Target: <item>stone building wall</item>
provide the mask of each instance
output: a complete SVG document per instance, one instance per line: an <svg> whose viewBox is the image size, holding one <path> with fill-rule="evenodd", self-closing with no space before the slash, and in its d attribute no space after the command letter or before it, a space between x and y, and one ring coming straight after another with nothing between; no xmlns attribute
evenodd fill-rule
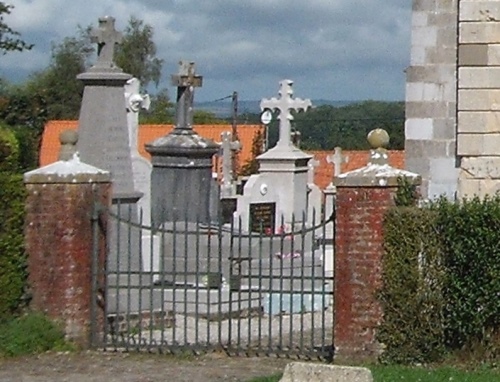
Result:
<svg viewBox="0 0 500 382"><path fill-rule="evenodd" d="M461 165L459 178L458 191L459 196L470 196L475 195L484 196L500 190L500 9L500 1L461 0L459 10L458 66L458 108L457 153L460 158Z"/></svg>
<svg viewBox="0 0 500 382"><path fill-rule="evenodd" d="M458 0L413 0L411 60L411 64L407 71L406 100L406 121L405 132L406 136L405 153L406 168L410 171L421 174L423 179L422 196L431 198L443 194L453 199L457 190L458 173L456 155L457 77L457 70Z"/></svg>

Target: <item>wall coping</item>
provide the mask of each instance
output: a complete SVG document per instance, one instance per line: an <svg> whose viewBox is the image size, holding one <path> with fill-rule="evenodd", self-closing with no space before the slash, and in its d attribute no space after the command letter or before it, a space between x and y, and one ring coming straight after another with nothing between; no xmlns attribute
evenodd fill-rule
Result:
<svg viewBox="0 0 500 382"><path fill-rule="evenodd" d="M111 174L109 172L81 162L77 152L69 161L61 160L51 164L25 173L24 176L24 183L28 184L39 183L69 183L73 184L78 183L106 183L111 182Z"/></svg>

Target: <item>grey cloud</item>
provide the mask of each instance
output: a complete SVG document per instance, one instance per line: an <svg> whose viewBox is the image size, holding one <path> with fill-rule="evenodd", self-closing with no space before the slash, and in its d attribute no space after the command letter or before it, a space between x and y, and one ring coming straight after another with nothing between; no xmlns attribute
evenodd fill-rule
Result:
<svg viewBox="0 0 500 382"><path fill-rule="evenodd" d="M199 72L205 76L205 88L198 92L201 98L212 99L225 92L238 90L252 98L258 98L262 92L274 92L277 88L277 80L286 77L294 79L299 88L314 93L307 96L314 98L356 98L402 99L404 92L404 77L402 73L409 62L410 24L411 4L402 0L257 0L248 1L227 0L141 0L121 0L120 5L142 10L150 15L161 11L169 15L168 19L153 24L159 56L165 59L164 77L166 82L171 72L175 73L178 59L196 60ZM99 7L99 1L95 0L95 7ZM52 15L56 23L58 15ZM120 20L120 26L127 20ZM145 17L139 13L135 17ZM178 38L166 38L173 35Z"/></svg>

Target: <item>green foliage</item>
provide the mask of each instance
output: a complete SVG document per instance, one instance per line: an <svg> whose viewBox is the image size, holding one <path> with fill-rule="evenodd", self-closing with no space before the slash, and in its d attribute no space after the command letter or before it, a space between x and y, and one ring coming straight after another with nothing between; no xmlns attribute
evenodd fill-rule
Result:
<svg viewBox="0 0 500 382"><path fill-rule="evenodd" d="M0 325L0 354L4 356L18 356L22 355L35 354L54 349L66 348L63 331L45 316L38 313L31 313L6 322Z"/></svg>
<svg viewBox="0 0 500 382"><path fill-rule="evenodd" d="M401 363L431 362L439 360L444 355L442 307L442 295L443 271L440 264L440 242L436 234L434 211L423 209L401 207L390 210L384 220L384 236L383 279L384 285L378 296L384 312L384 321L379 329L378 340L386 345L386 350L382 357L382 361Z"/></svg>
<svg viewBox="0 0 500 382"><path fill-rule="evenodd" d="M174 123L174 105L170 102L170 98L168 94L168 90L165 88L159 91L152 97L151 102L151 108L147 111L143 112L139 114L140 122L142 124L168 124Z"/></svg>
<svg viewBox="0 0 500 382"><path fill-rule="evenodd" d="M50 64L47 68L31 76L28 82L16 91L30 100L33 95L43 100L44 119L56 120L69 119L78 119L84 87L82 82L75 77L84 71L90 66L90 59L96 50L90 39L91 26L84 28L79 27L75 35L64 38L62 42L53 44ZM152 39L153 35L153 28L132 16L124 32L123 44L117 48L115 58L118 66L141 80L141 86L145 87L152 81L157 84L161 76L161 69L163 61L155 57L156 47ZM24 105L23 107L17 106L12 114L17 115L20 109L25 110L32 110L29 114L31 118L38 115L33 109ZM25 123L8 121L12 125L25 125ZM9 98L16 98L14 94ZM29 105L33 102L25 102Z"/></svg>
<svg viewBox="0 0 500 382"><path fill-rule="evenodd" d="M306 150L331 150L338 145L346 150L366 150L370 148L367 139L368 132L376 128L383 128L389 133L390 141L388 149L404 149L405 138L404 133L405 107L404 102L365 101L340 107L325 105L310 109L304 112L295 113L292 127L301 133L301 149ZM279 126L276 113L269 127L269 143L271 148L277 142L279 135Z"/></svg>
<svg viewBox="0 0 500 382"><path fill-rule="evenodd" d="M124 32L124 37L121 43L116 49L115 60L116 64L126 72L132 75L140 80L141 86L145 88L152 81L157 87L161 77L161 73L163 60L156 57L157 48L153 40L153 27L136 18L132 15Z"/></svg>
<svg viewBox="0 0 500 382"><path fill-rule="evenodd" d="M85 30L80 29L77 36L67 37L59 44L53 44L51 59L49 67L42 71L33 75L27 83L25 91L28 94L40 94L44 99L47 110L48 118L58 120L78 118L83 91L83 83L76 79L77 75L85 71L89 58L94 50L91 45Z"/></svg>
<svg viewBox="0 0 500 382"><path fill-rule="evenodd" d="M405 207L415 206L418 202L419 196L416 185L405 177L400 177L397 179L398 187L394 200L396 206Z"/></svg>
<svg viewBox="0 0 500 382"><path fill-rule="evenodd" d="M3 207L0 211L0 319L7 317L15 313L19 308L22 303L27 276L26 261L26 254L24 250L24 236L23 232L24 218L24 204L26 196L22 179L22 175L14 174L6 172L0 172L0 200L2 200Z"/></svg>
<svg viewBox="0 0 500 382"><path fill-rule="evenodd" d="M479 344L489 344L492 338L500 334L500 214L500 196L482 199L476 198L465 200L461 204L450 203L444 198L439 200L434 208L440 212L438 216L439 235L443 242L443 263L447 270L447 279L445 284L444 295L446 302L444 312L446 332L446 345L452 349L457 349L475 342Z"/></svg>
<svg viewBox="0 0 500 382"><path fill-rule="evenodd" d="M254 137L252 143L252 147L251 151L252 155L252 159L250 160L242 166L240 171L240 175L246 176L257 173L259 169L259 164L257 158L263 151L263 147L264 135L260 130Z"/></svg>
<svg viewBox="0 0 500 382"><path fill-rule="evenodd" d="M387 346L383 361L403 363L428 362L438 360L448 353L459 351L472 357L479 354L484 362L496 361L500 355L500 249L500 196L482 199L474 198L452 203L443 197L424 208L408 207L396 207L387 214L384 226L383 286L379 292L379 298L384 310L384 320L379 328L378 339Z"/></svg>
<svg viewBox="0 0 500 382"><path fill-rule="evenodd" d="M14 133L10 130L1 125L0 126L0 172L14 172L18 170L19 164L19 148L18 141Z"/></svg>
<svg viewBox="0 0 500 382"><path fill-rule="evenodd" d="M4 19L5 16L10 14L14 6L7 4L4 2L0 2L0 51L4 54L10 51L17 51L30 50L33 45L27 43L18 37L20 36L19 32L15 31L10 27L7 24Z"/></svg>
<svg viewBox="0 0 500 382"><path fill-rule="evenodd" d="M202 110L196 110L193 116L193 120L194 124L226 124L227 122L221 119L217 118L215 114L211 112Z"/></svg>

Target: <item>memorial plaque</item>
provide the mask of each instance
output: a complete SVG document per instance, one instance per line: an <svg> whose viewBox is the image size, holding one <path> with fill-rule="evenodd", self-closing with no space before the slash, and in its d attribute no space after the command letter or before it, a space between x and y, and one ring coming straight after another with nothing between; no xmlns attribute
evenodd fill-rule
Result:
<svg viewBox="0 0 500 382"><path fill-rule="evenodd" d="M250 232L268 232L274 234L275 230L275 221L276 205L275 201L270 203L250 203Z"/></svg>

